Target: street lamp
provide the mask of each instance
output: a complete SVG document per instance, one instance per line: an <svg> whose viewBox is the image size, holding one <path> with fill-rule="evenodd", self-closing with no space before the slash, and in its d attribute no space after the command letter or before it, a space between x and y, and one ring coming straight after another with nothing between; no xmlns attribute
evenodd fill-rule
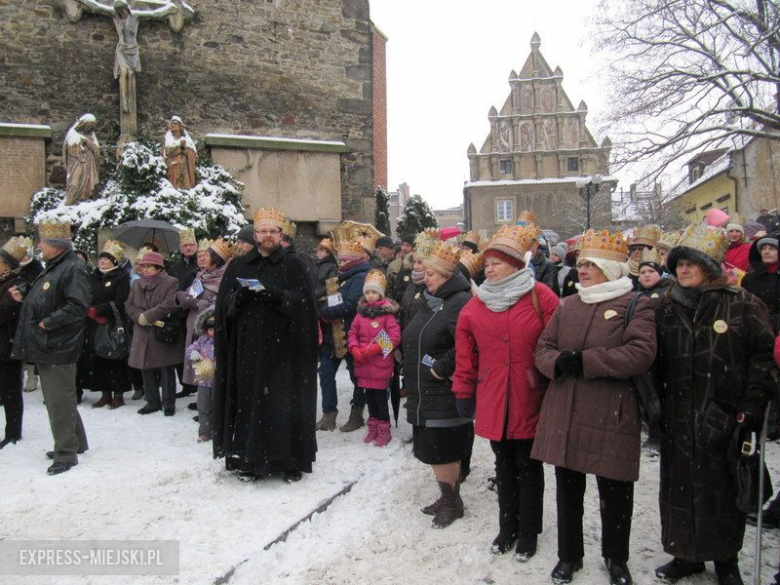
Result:
<svg viewBox="0 0 780 585"><path fill-rule="evenodd" d="M586 203L586 229L591 229L591 200L592 196L598 193L600 186L603 181L603 177L599 174L596 174L589 178L584 177L576 179L575 183L580 192L580 196L584 198Z"/></svg>

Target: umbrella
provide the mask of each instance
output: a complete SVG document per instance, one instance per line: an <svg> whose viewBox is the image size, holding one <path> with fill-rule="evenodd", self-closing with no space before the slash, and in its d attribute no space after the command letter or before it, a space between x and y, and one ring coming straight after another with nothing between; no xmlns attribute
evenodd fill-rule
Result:
<svg viewBox="0 0 780 585"><path fill-rule="evenodd" d="M140 249L145 243L154 243L160 251L169 253L177 251L179 247L179 230L169 223L164 221L147 219L126 222L113 229L113 236L118 240L136 249Z"/></svg>
<svg viewBox="0 0 780 585"><path fill-rule="evenodd" d="M558 233L552 230L548 229L543 229L542 233L549 247L552 247L556 245L561 241L561 237Z"/></svg>

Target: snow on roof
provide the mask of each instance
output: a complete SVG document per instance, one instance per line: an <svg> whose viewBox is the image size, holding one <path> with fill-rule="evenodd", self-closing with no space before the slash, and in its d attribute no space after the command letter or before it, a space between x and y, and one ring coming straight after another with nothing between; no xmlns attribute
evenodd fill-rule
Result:
<svg viewBox="0 0 780 585"><path fill-rule="evenodd" d="M530 185L551 184L574 183L580 179L589 179L592 177L581 177L552 178L517 180L501 180L495 181L485 180L468 182L463 186L467 188L474 187L487 187ZM616 182L619 180L615 177L609 176L602 177L603 182Z"/></svg>
<svg viewBox="0 0 780 585"><path fill-rule="evenodd" d="M671 201L683 195L716 176L729 170L732 165L732 155L734 149L730 148L711 164L705 168L703 173L697 180L692 183L688 183L689 178L687 174L676 184L668 190L664 198L665 202Z"/></svg>

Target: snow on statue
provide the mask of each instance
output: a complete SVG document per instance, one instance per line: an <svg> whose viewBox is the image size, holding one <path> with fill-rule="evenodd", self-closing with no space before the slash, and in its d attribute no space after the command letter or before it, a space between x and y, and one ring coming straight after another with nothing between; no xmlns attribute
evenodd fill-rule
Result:
<svg viewBox="0 0 780 585"><path fill-rule="evenodd" d="M63 149L65 166L67 170L65 205L74 205L84 200L90 199L99 179L100 148L94 132L95 118L92 114L83 114L69 130L66 136Z"/></svg>
<svg viewBox="0 0 780 585"><path fill-rule="evenodd" d="M195 169L197 158L197 151L195 143L187 132L180 117L174 115L170 121L168 130L165 135L163 147L163 154L168 173L168 178L172 185L179 189L189 189L195 185Z"/></svg>

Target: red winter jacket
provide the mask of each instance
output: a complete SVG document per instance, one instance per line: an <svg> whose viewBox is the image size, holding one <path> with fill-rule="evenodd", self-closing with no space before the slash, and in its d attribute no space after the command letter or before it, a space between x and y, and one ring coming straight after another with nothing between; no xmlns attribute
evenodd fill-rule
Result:
<svg viewBox="0 0 780 585"><path fill-rule="evenodd" d="M736 245L731 245L725 255L724 262L727 268L734 267L738 268L744 271L748 271L750 265L749 260L749 253L752 245L748 243L739 243Z"/></svg>
<svg viewBox="0 0 780 585"><path fill-rule="evenodd" d="M456 370L453 381L453 391L459 399L476 396L475 434L493 441L501 441L506 419L506 439L528 439L534 437L547 381L534 366L534 352L539 338L558 306L560 298L545 285L536 282L534 289L542 314L535 309L530 292L526 294L513 306L505 312L493 312L475 295L461 311L456 330Z"/></svg>
<svg viewBox="0 0 780 585"><path fill-rule="evenodd" d="M389 336L394 348L400 344L401 336L401 330L396 317L399 310L399 305L393 301L384 299L375 303L366 303L362 298L358 307L358 312L353 321L348 336L348 349L357 348L364 349L373 343L379 333L384 329ZM392 352L385 357L381 354L368 356L363 362L354 362L354 370L358 387L382 390L387 388L394 371L394 360Z"/></svg>

